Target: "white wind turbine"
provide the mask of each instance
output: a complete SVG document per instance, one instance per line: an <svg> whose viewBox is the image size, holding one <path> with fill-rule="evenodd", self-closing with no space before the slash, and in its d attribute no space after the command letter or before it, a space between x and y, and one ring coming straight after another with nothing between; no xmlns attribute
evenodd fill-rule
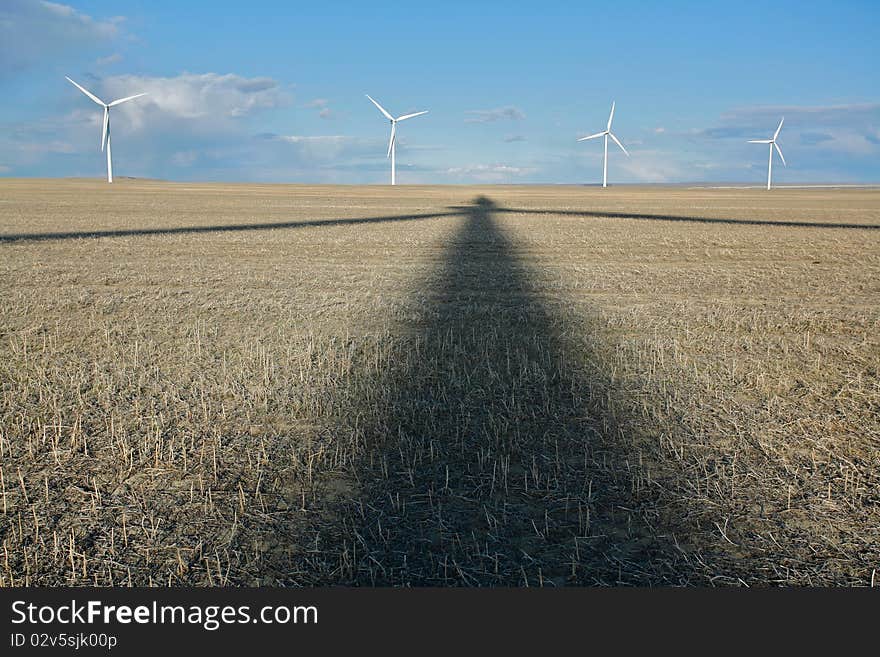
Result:
<svg viewBox="0 0 880 657"><path fill-rule="evenodd" d="M749 140L748 143L769 144L769 155L768 170L767 189L771 190L771 184L773 153L774 147L779 155L784 166L787 166L781 150L776 141L781 130L784 120L783 116L773 136L774 137L768 140Z"/></svg>
<svg viewBox="0 0 880 657"><path fill-rule="evenodd" d="M398 122L421 115L428 113L428 110L408 114L395 118L376 101L368 95L366 96L382 113L391 123L391 130L387 156L391 158L391 185L396 185L395 172L396 148L396 126Z"/></svg>
<svg viewBox="0 0 880 657"><path fill-rule="evenodd" d="M600 137L604 137L604 153L603 176L603 188L607 188L607 169L608 147L608 141L609 137L618 145L625 154L629 157L628 153L622 144L618 139L611 131L612 122L615 108L615 104L613 101L607 125L606 130L602 132L578 139L577 141L584 141Z"/></svg>
<svg viewBox="0 0 880 657"><path fill-rule="evenodd" d="M109 114L110 108L133 99L146 95L145 93L138 94L113 101L109 103L104 102L87 90L68 77L65 76L68 81L75 86L93 101L104 108L102 137L101 146L102 152L106 146L107 160L107 174L109 183L113 183L112 172L112 162L111 151Z"/></svg>

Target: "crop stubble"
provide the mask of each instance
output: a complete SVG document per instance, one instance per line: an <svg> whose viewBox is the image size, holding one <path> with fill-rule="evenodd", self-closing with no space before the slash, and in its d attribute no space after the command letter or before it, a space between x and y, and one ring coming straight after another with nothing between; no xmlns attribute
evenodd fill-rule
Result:
<svg viewBox="0 0 880 657"><path fill-rule="evenodd" d="M713 584L864 585L880 581L880 382L880 192L869 190L726 190L620 187L331 187L177 184L122 180L116 183L0 180L0 585L301 585L335 583L413 585Z"/></svg>

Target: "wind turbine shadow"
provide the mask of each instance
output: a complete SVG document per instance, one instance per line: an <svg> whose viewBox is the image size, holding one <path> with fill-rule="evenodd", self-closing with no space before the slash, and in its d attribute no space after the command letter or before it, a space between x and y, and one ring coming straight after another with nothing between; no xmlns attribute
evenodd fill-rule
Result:
<svg viewBox="0 0 880 657"><path fill-rule="evenodd" d="M24 241L50 241L74 239L88 239L235 232L241 232L337 226L423 220L450 216L472 210L472 206L449 206L448 211L444 212L336 219L292 221L271 223L222 224L202 226L183 226L163 228L144 228L38 233L22 233L0 234L0 244ZM880 229L880 225L868 224L721 218L646 213L614 212L592 210L576 211L571 210L493 207L492 213L547 214L588 218L604 218L713 224L772 226L779 227L822 228L875 230Z"/></svg>
<svg viewBox="0 0 880 657"><path fill-rule="evenodd" d="M679 222L752 226L765 226L782 227L851 229L874 230L880 229L880 225L847 223L752 219L704 217L697 216L628 212L595 211L591 210L579 211L551 209L511 208L510 207L496 209L502 213L533 214L545 214L589 218L604 218L670 222Z"/></svg>
<svg viewBox="0 0 880 657"><path fill-rule="evenodd" d="M456 211L445 212L354 218L294 221L271 223L256 223L174 227L71 232L0 234L0 243L23 241L47 241L71 239L108 238L139 236L152 236L230 232L242 232L315 227L327 227L379 223L423 220L455 215Z"/></svg>
<svg viewBox="0 0 880 657"><path fill-rule="evenodd" d="M690 581L692 568L667 535L644 522L624 466L627 456L612 418L602 409L611 383L604 375L573 357L564 338L564 321L547 310L515 248L496 223L497 208L483 196L464 210L460 226L450 242L443 265L419 293L421 313L405 335L396 337L382 374L369 380L371 391L379 390L383 412L365 428L341 428L339 435L356 433L360 455L326 489L344 492L325 508L316 510L312 538L315 549L298 564L276 564L277 571L315 573L320 584L482 586L486 585L683 584Z"/></svg>

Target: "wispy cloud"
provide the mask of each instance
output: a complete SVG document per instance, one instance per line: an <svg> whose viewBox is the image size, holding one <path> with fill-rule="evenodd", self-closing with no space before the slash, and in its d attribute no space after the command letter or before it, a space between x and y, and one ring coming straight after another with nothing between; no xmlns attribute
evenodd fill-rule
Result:
<svg viewBox="0 0 880 657"><path fill-rule="evenodd" d="M179 151L173 154L171 160L174 165L180 167L190 167L199 159L199 153L194 150L189 150L185 151Z"/></svg>
<svg viewBox="0 0 880 657"><path fill-rule="evenodd" d="M324 98L317 98L304 104L302 108L309 109L317 109L319 118L327 120L332 119L336 117L336 112L329 107L329 100Z"/></svg>
<svg viewBox="0 0 880 657"><path fill-rule="evenodd" d="M828 135L829 139L823 139L812 145L820 152L828 153L833 152L858 156L873 156L880 153L880 142L868 132L840 130L834 130Z"/></svg>
<svg viewBox="0 0 880 657"><path fill-rule="evenodd" d="M26 122L5 126L0 131L0 153L7 154L7 164L17 168L23 165L30 165L44 160L49 156L74 153L90 146L98 149L100 141L100 114L89 109L78 108L58 117L37 118Z"/></svg>
<svg viewBox="0 0 880 657"><path fill-rule="evenodd" d="M27 142L20 144L20 151L24 153L33 154L37 154L58 153L67 154L75 152L75 148L73 144L67 141L61 140L52 140L44 142Z"/></svg>
<svg viewBox="0 0 880 657"><path fill-rule="evenodd" d="M97 59L95 63L99 66L107 66L121 62L123 60L123 56L118 53L113 53L113 54L103 57Z"/></svg>
<svg viewBox="0 0 880 657"><path fill-rule="evenodd" d="M721 139L738 139L757 138L756 132L759 128L746 126L717 126L700 129L696 129L687 134L696 138ZM762 129L766 129L766 126L761 126Z"/></svg>
<svg viewBox="0 0 880 657"><path fill-rule="evenodd" d="M880 124L880 102L816 106L805 106L783 105L736 108L722 114L719 118L718 125L690 131L689 135L695 137L721 138L759 137L765 132L772 132L781 117L785 117L785 132L792 130L816 132L818 129L839 128L866 133L875 125Z"/></svg>
<svg viewBox="0 0 880 657"><path fill-rule="evenodd" d="M834 138L831 134L815 132L803 132L800 136L800 142L805 145L809 146L832 140Z"/></svg>
<svg viewBox="0 0 880 657"><path fill-rule="evenodd" d="M656 150L640 150L629 158L620 153L615 166L626 172L631 180L638 182L663 183L683 179L685 172L680 164L669 157L667 153Z"/></svg>
<svg viewBox="0 0 880 657"><path fill-rule="evenodd" d="M80 12L70 6L58 3L30 0L2 0L0 7L0 76L24 69L40 61L52 59L65 52L104 47L120 36L123 17L116 17L100 20Z"/></svg>
<svg viewBox="0 0 880 657"><path fill-rule="evenodd" d="M809 120L826 124L828 123L847 122L867 118L877 119L880 115L880 103L853 103L847 104L804 106L806 105L771 105L736 108L721 115L721 121L730 122L755 119L777 118L785 116L787 121L794 118L809 117Z"/></svg>
<svg viewBox="0 0 880 657"><path fill-rule="evenodd" d="M465 179L470 181L496 183L505 182L535 173L536 169L532 167L525 167L496 163L494 164L473 164L448 168L443 172L454 179Z"/></svg>
<svg viewBox="0 0 880 657"><path fill-rule="evenodd" d="M523 142L527 141L526 137L522 135L513 135L505 137L503 141L506 143Z"/></svg>
<svg viewBox="0 0 880 657"><path fill-rule="evenodd" d="M856 103L848 104L805 106L789 105L775 105L735 108L722 114L717 125L685 132L684 136L695 142L703 140L730 140L744 142L749 139L770 138L781 117L785 116L785 124L779 140L792 163L807 161L811 158L826 157L835 155L859 157L872 157L880 153L880 140L876 139L877 127L880 123L880 103Z"/></svg>
<svg viewBox="0 0 880 657"><path fill-rule="evenodd" d="M356 138L343 135L313 135L309 136L299 135L278 135L273 137L280 141L295 144L306 144L329 143L337 144L354 141Z"/></svg>
<svg viewBox="0 0 880 657"><path fill-rule="evenodd" d="M511 106L508 106L499 108L486 110L473 110L465 112L467 117L465 123L482 123L493 122L503 120L521 120L526 118L526 115L518 108Z"/></svg>
<svg viewBox="0 0 880 657"><path fill-rule="evenodd" d="M312 161L326 163L335 159L347 159L364 157L375 154L381 151L380 142L374 139L365 139L347 135L286 135L264 134L262 139L281 145L285 148L278 153L280 157L293 157L299 161Z"/></svg>

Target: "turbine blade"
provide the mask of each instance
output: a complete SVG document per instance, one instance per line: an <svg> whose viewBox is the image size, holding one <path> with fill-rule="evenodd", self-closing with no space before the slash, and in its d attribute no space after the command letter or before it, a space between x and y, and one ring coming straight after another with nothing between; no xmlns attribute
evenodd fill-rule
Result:
<svg viewBox="0 0 880 657"><path fill-rule="evenodd" d="M136 98L147 95L146 93L141 93L135 95L116 100L111 102L108 106L111 107L115 106Z"/></svg>
<svg viewBox="0 0 880 657"><path fill-rule="evenodd" d="M748 143L767 144L772 143L773 140L749 140Z"/></svg>
<svg viewBox="0 0 880 657"><path fill-rule="evenodd" d="M82 92L96 103L102 106L107 106L104 102L87 90L71 79L69 77L65 76L68 81L75 86Z"/></svg>
<svg viewBox="0 0 880 657"><path fill-rule="evenodd" d="M104 150L108 132L109 124L109 108L105 106L104 110L103 125L101 146L101 150Z"/></svg>
<svg viewBox="0 0 880 657"><path fill-rule="evenodd" d="M401 121L421 115L428 113L428 110L424 110L426 111L422 111L405 115L401 116L396 119L397 121Z"/></svg>
<svg viewBox="0 0 880 657"><path fill-rule="evenodd" d="M773 139L775 140L778 136L780 132L783 125L784 120L784 116L782 118L775 133L774 134Z"/></svg>
<svg viewBox="0 0 880 657"><path fill-rule="evenodd" d="M614 114L615 106L615 102L613 101L607 125L606 131L610 131L611 129Z"/></svg>
<svg viewBox="0 0 880 657"><path fill-rule="evenodd" d="M388 149L386 157L390 157L394 143L396 135L396 122L393 122L390 136Z"/></svg>
<svg viewBox="0 0 880 657"><path fill-rule="evenodd" d="M379 103L367 94L366 96L382 113L385 117L392 121L394 120L390 113L383 108Z"/></svg>
<svg viewBox="0 0 880 657"><path fill-rule="evenodd" d="M593 139L599 137L604 136L605 132L601 132L592 135L580 138L576 141L583 141Z"/></svg>
<svg viewBox="0 0 880 657"><path fill-rule="evenodd" d="M618 145L625 154L629 157L628 153L622 144L614 134L609 132L609 135L614 142Z"/></svg>
<svg viewBox="0 0 880 657"><path fill-rule="evenodd" d="M783 165L787 167L787 165L785 161L785 159L780 148L776 142L774 140L773 145L778 153L783 163Z"/></svg>

